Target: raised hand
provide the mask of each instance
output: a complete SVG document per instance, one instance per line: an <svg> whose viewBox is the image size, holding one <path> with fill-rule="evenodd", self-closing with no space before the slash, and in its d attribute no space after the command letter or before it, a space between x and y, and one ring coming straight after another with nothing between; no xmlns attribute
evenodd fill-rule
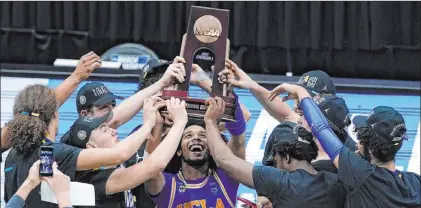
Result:
<svg viewBox="0 0 421 208"><path fill-rule="evenodd" d="M208 107L204 119L207 120L218 121L216 120L221 119L223 114L224 114L225 108L225 102L222 98L218 97L212 98L213 97L206 99L206 104Z"/></svg>
<svg viewBox="0 0 421 208"><path fill-rule="evenodd" d="M271 91L269 97L267 98L271 101L277 97L279 95L283 93L288 93L288 95L283 97L282 100L284 102L288 100L294 100L292 99L300 100L305 97L310 97L310 96L306 90L302 87L297 85L285 83L283 83Z"/></svg>
<svg viewBox="0 0 421 208"><path fill-rule="evenodd" d="M185 80L186 73L184 65L185 61L186 62L183 57L181 57L177 56L173 61L173 63L169 65L163 76L160 80L160 81L162 84L162 88L164 88L170 86L174 84L176 80L180 83L183 83Z"/></svg>
<svg viewBox="0 0 421 208"><path fill-rule="evenodd" d="M82 56L79 61L74 72L81 80L85 80L86 79L90 76L94 69L101 67L101 62L100 58L97 54L92 51Z"/></svg>
<svg viewBox="0 0 421 208"><path fill-rule="evenodd" d="M235 63L228 59L226 59L226 66L228 66L233 73L235 75L233 78L233 76L227 77L227 83L232 85L238 87L245 89L249 89L253 87L255 83L243 70L238 67ZM224 73L228 73L224 70L219 73L219 76L223 75ZM235 78L235 76L237 77L238 79Z"/></svg>
<svg viewBox="0 0 421 208"><path fill-rule="evenodd" d="M161 98L157 96L153 96L150 98L145 100L143 110L144 108L143 117L144 123L145 125L147 123L153 125L154 127L157 122L158 109L159 109L165 106L165 103L162 98Z"/></svg>
<svg viewBox="0 0 421 208"><path fill-rule="evenodd" d="M195 64L193 64L191 73L190 82L196 85L199 85L199 82L203 81L207 81L207 80L211 81L211 80L207 74L205 72L199 65Z"/></svg>
<svg viewBox="0 0 421 208"><path fill-rule="evenodd" d="M186 104L184 100L182 102L181 100L177 98L171 97L171 99L165 101L169 115L173 120L174 123L180 122L184 122L187 123L188 117L186 108Z"/></svg>
<svg viewBox="0 0 421 208"><path fill-rule="evenodd" d="M226 60L225 65L225 69L219 72L221 73L217 74L219 75L218 80L221 84L228 84L227 89L227 90L229 93L232 92L233 86L232 82L238 81L236 79L232 65L228 62Z"/></svg>

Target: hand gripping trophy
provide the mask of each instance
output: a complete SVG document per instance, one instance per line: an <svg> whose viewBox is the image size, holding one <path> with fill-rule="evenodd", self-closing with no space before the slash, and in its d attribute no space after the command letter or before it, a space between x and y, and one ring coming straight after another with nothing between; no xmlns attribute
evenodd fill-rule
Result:
<svg viewBox="0 0 421 208"><path fill-rule="evenodd" d="M227 97L227 84L218 82L218 73L225 68L225 59L228 58L229 50L228 30L229 18L229 10L192 6L188 25L187 32L183 37L182 45L180 54L186 61L185 65L186 73L185 82L176 84L176 90L164 90L162 93L162 98L167 99L171 97L176 97L186 101L187 105L186 109L190 118L196 118L200 119L204 117L207 108L203 99L192 98L188 96L192 66L193 63L199 63L204 69L214 67L212 82L212 86L211 97L219 96L226 102L226 106L222 121L235 121L236 101L234 97Z"/></svg>

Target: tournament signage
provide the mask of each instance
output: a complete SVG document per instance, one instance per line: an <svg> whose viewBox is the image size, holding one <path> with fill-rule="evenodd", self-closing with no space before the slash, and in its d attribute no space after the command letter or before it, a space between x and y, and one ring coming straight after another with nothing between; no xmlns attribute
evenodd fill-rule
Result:
<svg viewBox="0 0 421 208"><path fill-rule="evenodd" d="M116 62L120 62L122 63L122 67L123 69L134 70L143 68L144 65L150 60L150 56L148 55L139 55L121 54L115 54L111 56L111 61Z"/></svg>
<svg viewBox="0 0 421 208"><path fill-rule="evenodd" d="M125 43L115 46L108 50L103 54L101 56L101 60L104 61L118 62L122 63L121 68L128 70L138 70L143 68L149 60L154 59L159 59L155 52L145 46L141 44L135 43Z"/></svg>

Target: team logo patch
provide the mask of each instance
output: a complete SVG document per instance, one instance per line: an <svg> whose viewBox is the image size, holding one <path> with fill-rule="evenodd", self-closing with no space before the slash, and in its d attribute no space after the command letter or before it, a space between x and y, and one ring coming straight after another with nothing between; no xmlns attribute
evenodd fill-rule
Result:
<svg viewBox="0 0 421 208"><path fill-rule="evenodd" d="M87 135L86 131L82 130L81 130L77 133L77 137L81 140L85 140Z"/></svg>
<svg viewBox="0 0 421 208"><path fill-rule="evenodd" d="M80 95L79 101L81 105L84 105L86 102L86 98L83 94L81 97Z"/></svg>
<svg viewBox="0 0 421 208"><path fill-rule="evenodd" d="M180 185L182 186L179 186L179 192L184 193L186 191L186 187L184 185Z"/></svg>
<svg viewBox="0 0 421 208"><path fill-rule="evenodd" d="M218 188L216 187L212 187L211 190L212 194L216 195L218 192Z"/></svg>

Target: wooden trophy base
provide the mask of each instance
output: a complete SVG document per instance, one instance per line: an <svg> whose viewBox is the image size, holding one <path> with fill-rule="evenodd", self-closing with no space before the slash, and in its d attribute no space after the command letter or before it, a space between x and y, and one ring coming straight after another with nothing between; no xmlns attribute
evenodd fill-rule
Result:
<svg viewBox="0 0 421 208"><path fill-rule="evenodd" d="M202 99L188 97L188 92L180 90L163 90L161 98L165 100L173 97L178 98L185 101L187 105L186 109L188 114L189 118L194 119L203 119L206 113L207 107L205 104L206 100ZM235 114L236 107L235 102L235 98L231 97L223 96L219 96L226 102L224 115L222 117L222 121L225 122L229 121L234 122L236 121ZM166 113L166 108L161 111ZM217 95L212 95L210 96L214 97Z"/></svg>

